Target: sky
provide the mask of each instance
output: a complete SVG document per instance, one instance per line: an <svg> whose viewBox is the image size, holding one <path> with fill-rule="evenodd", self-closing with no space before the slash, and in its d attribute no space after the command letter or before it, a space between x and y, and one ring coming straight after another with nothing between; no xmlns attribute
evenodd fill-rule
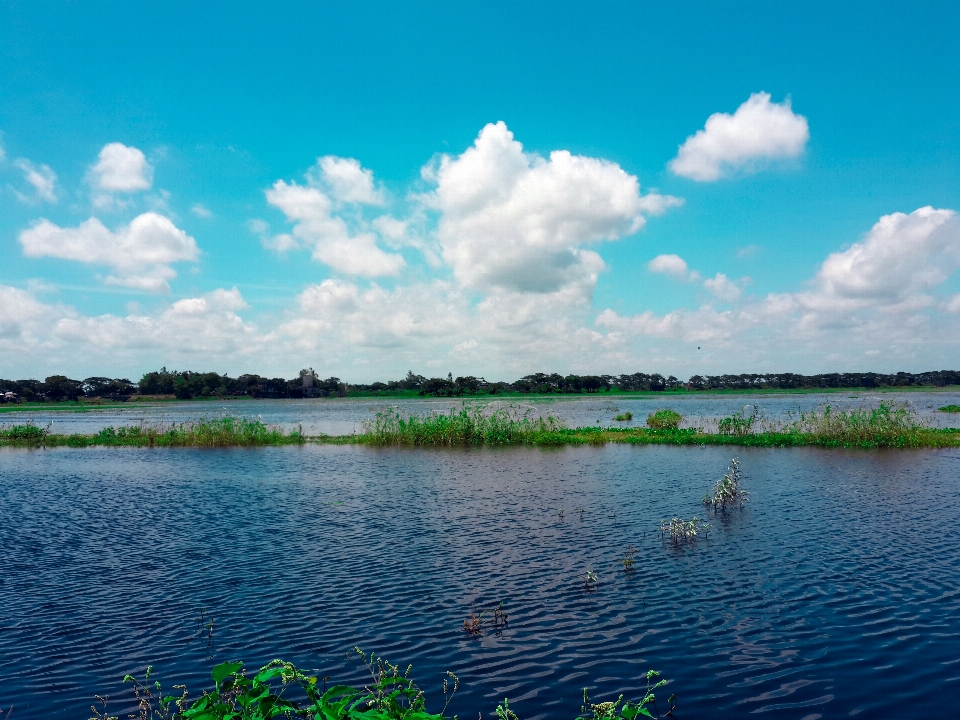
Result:
<svg viewBox="0 0 960 720"><path fill-rule="evenodd" d="M693 374L928 370L960 367L960 3L674 2L53 3L0 1L0 378L130 376L161 368L292 377L304 366L354 382L452 374L508 381L532 372Z"/></svg>

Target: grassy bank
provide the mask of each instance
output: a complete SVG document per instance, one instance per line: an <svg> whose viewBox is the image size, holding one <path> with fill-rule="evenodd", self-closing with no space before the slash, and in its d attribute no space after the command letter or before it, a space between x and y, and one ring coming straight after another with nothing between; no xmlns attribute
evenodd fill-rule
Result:
<svg viewBox="0 0 960 720"><path fill-rule="evenodd" d="M0 428L0 445L27 447L87 447L91 446L138 447L215 447L280 445L301 444L306 440L300 432L285 432L278 427L268 426L261 421L229 417L166 425L141 425L116 428L108 427L95 434L57 434L49 432L49 427L43 428L31 424Z"/></svg>
<svg viewBox="0 0 960 720"><path fill-rule="evenodd" d="M681 415L666 409L650 415L647 427L566 427L560 419L550 416L532 416L530 410L476 406L427 415L404 415L397 411L381 412L365 423L361 433L342 436L306 436L297 431L288 432L259 420L225 417L171 425L143 425L105 429L95 434L56 434L32 424L0 427L0 445L26 447L77 447L100 446L161 447L213 447L286 445L307 443L423 447L604 445L608 443L678 445L709 445L765 447L943 448L960 446L960 428L932 429L907 407L880 403L878 407L836 411L827 406L820 411L805 413L790 422L767 422L756 411L720 419L716 431L678 427Z"/></svg>

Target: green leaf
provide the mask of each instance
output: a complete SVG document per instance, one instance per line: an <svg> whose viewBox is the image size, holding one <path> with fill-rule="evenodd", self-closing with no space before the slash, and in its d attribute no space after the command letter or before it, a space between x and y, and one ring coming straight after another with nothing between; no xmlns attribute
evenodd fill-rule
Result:
<svg viewBox="0 0 960 720"><path fill-rule="evenodd" d="M242 667L244 663L237 661L232 662L226 662L216 665L212 671L212 677L215 683L218 685L226 678L237 673Z"/></svg>

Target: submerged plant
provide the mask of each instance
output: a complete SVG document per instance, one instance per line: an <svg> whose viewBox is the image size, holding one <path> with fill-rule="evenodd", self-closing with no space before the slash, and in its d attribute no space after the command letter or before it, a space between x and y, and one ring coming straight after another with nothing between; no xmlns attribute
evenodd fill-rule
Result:
<svg viewBox="0 0 960 720"><path fill-rule="evenodd" d="M495 632L501 632L508 624L508 614L503 611L503 604L502 600L497 607L492 610L482 610L478 614L470 613L463 624L464 630L472 635L481 635L484 623L483 617L486 612L489 618L486 622L486 626L491 626Z"/></svg>
<svg viewBox="0 0 960 720"><path fill-rule="evenodd" d="M648 415L646 421L647 425L652 429L657 430L674 430L678 429L683 417L674 410L666 409L662 409Z"/></svg>
<svg viewBox="0 0 960 720"><path fill-rule="evenodd" d="M740 486L742 475L740 468L740 463L737 458L733 458L725 475L715 483L712 493L707 493L702 504L712 508L714 512L727 510L728 505L732 508L742 508L748 499L749 493Z"/></svg>
<svg viewBox="0 0 960 720"><path fill-rule="evenodd" d="M695 542L700 535L706 536L710 527L696 516L689 521L684 521L678 517L674 517L669 521L661 519L660 528L661 539L669 538L673 545L678 546L682 544Z"/></svg>
<svg viewBox="0 0 960 720"><path fill-rule="evenodd" d="M633 571L635 563L634 556L639 551L631 544L623 557L618 560L617 563L622 565L625 572Z"/></svg>

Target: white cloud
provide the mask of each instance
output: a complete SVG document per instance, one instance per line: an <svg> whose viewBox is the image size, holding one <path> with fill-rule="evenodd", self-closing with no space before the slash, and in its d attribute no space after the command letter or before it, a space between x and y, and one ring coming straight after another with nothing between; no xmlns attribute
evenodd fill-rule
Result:
<svg viewBox="0 0 960 720"><path fill-rule="evenodd" d="M191 212L196 216L203 219L208 219L212 218L213 214L207 207L200 203L195 203L191 209Z"/></svg>
<svg viewBox="0 0 960 720"><path fill-rule="evenodd" d="M384 252L377 245L374 233L362 229L358 232L352 233L346 221L341 217L332 214L333 206L331 199L319 189L278 180L266 193L267 202L280 209L294 225L291 235L274 238L271 246L277 249L292 249L296 243L312 249L314 258L345 274L373 277L396 275L406 263L401 255Z"/></svg>
<svg viewBox="0 0 960 720"><path fill-rule="evenodd" d="M441 156L438 165L424 167L423 178L436 183L436 191L425 199L440 215L438 235L446 261L461 284L475 289L549 293L568 286L592 288L604 264L598 253L581 246L630 235L644 226L644 212L655 214L681 201L656 195L640 196L638 180L610 161L573 155L564 150L553 151L548 159L526 153L503 122L484 126L473 146L457 157Z"/></svg>
<svg viewBox="0 0 960 720"><path fill-rule="evenodd" d="M717 273L715 277L706 279L703 284L706 289L719 300L726 302L734 302L740 298L741 294L741 290L738 284L732 281L724 273Z"/></svg>
<svg viewBox="0 0 960 720"><path fill-rule="evenodd" d="M110 192L133 192L151 189L153 176L153 168L146 160L143 152L134 147L130 147L114 141L104 146L98 155L98 161L91 169L91 179L95 188Z"/></svg>
<svg viewBox="0 0 960 720"><path fill-rule="evenodd" d="M661 254L649 262L647 266L650 271L659 274L666 274L679 279L686 279L688 270L688 265L681 257L675 254Z"/></svg>
<svg viewBox="0 0 960 720"><path fill-rule="evenodd" d="M53 170L45 164L36 165L26 159L20 158L13 164L23 172L26 180L35 190L35 199L17 192L17 197L23 202L32 202L36 199L52 203L57 201L55 189L57 177Z"/></svg>
<svg viewBox="0 0 960 720"><path fill-rule="evenodd" d="M934 208L927 206L909 214L895 213L883 217L876 223L863 241L856 243L845 251L831 254L824 262L817 276L824 294L853 299L873 298L889 301L900 301L938 285L960 266L960 224L954 211Z"/></svg>
<svg viewBox="0 0 960 720"><path fill-rule="evenodd" d="M315 169L308 173L308 179L311 184L328 189L333 198L343 203L355 203L371 205L381 205L385 202L383 193L374 186L373 174L371 170L362 168L360 163L355 159L329 155L317 159L318 174Z"/></svg>
<svg viewBox="0 0 960 720"><path fill-rule="evenodd" d="M739 170L755 171L768 161L797 157L803 152L810 135L806 118L793 112L789 98L780 104L770 102L771 97L767 92L753 93L733 114L715 113L708 118L704 128L688 138L679 149L677 157L669 163L669 167L675 174L699 181L714 181Z"/></svg>
<svg viewBox="0 0 960 720"><path fill-rule="evenodd" d="M178 228L168 218L149 212L138 216L128 225L111 232L99 219L91 218L76 228L62 228L45 219L41 219L30 228L21 232L19 240L27 257L51 257L110 267L117 274L106 277L107 283L159 292L169 291L169 280L177 275L170 265L175 262L196 260L200 253L194 239Z"/></svg>

